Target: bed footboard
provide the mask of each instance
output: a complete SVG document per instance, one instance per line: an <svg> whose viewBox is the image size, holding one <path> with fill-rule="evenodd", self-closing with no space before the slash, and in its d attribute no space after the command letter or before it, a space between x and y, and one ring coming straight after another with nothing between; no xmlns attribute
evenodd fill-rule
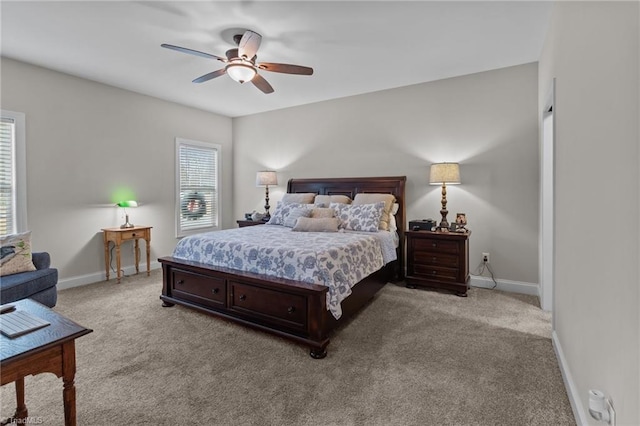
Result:
<svg viewBox="0 0 640 426"><path fill-rule="evenodd" d="M354 286L352 295L343 301L343 316L337 321L327 309L326 302L327 287L319 285L281 279L221 268L215 268L195 262L181 260L171 257L159 258L163 271L163 288L160 298L163 306L168 307L178 304L221 318L282 337L309 347L312 358L320 359L326 356L330 333L340 324L352 316L369 301L393 274L393 267L384 268Z"/></svg>

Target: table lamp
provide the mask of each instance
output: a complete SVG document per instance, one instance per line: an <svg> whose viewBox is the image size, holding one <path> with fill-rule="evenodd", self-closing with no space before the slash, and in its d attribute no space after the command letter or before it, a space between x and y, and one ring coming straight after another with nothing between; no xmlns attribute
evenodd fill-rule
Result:
<svg viewBox="0 0 640 426"><path fill-rule="evenodd" d="M447 203L446 194L446 184L460 184L460 175L458 163L435 163L430 166L430 184L435 185L442 184L442 196L441 203L442 207L440 211L442 218L440 223L437 228L439 231L443 231L445 232L449 230L449 225L447 218L448 211L446 208Z"/></svg>
<svg viewBox="0 0 640 426"><path fill-rule="evenodd" d="M269 185L277 185L277 175L275 171L258 171L256 177L256 186L265 186L265 213L264 220L270 220L269 207Z"/></svg>
<svg viewBox="0 0 640 426"><path fill-rule="evenodd" d="M130 200L128 201L121 201L116 204L118 206L122 208L123 208L125 215L125 223L120 226L121 229L133 228L135 226L129 222L129 219L128 214L126 208L131 207L137 207L138 205L136 201Z"/></svg>

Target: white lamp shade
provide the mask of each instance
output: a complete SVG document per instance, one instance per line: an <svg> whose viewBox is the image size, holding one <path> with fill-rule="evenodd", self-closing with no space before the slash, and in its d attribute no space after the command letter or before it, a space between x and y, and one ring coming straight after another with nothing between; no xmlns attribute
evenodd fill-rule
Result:
<svg viewBox="0 0 640 426"><path fill-rule="evenodd" d="M259 171L256 175L256 186L261 186L276 185L278 184L277 179L277 175L275 171Z"/></svg>
<svg viewBox="0 0 640 426"><path fill-rule="evenodd" d="M430 184L435 185L439 185L444 183L449 184L460 184L460 178L459 163L435 163L430 166L430 176L429 180Z"/></svg>

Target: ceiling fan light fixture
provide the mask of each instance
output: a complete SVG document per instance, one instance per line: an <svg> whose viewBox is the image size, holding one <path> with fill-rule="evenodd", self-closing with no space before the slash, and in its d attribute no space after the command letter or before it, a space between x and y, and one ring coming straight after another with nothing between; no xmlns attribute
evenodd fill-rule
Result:
<svg viewBox="0 0 640 426"><path fill-rule="evenodd" d="M231 63L226 66L226 73L234 80L240 83L244 83L253 79L257 72L253 66L240 63Z"/></svg>

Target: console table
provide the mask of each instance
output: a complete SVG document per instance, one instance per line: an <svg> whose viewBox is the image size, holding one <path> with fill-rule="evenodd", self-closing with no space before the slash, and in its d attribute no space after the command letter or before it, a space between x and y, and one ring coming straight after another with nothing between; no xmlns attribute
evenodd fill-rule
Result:
<svg viewBox="0 0 640 426"><path fill-rule="evenodd" d="M139 263L140 257L138 240L143 238L146 242L147 277L150 275L150 249L151 231L152 227L140 226L136 226L131 228L103 228L104 249L105 261L106 280L110 280L110 268L111 258L109 248L110 242L113 242L116 250L117 283L121 282L121 252L120 247L122 242L133 240L135 241L135 262L136 274L139 274Z"/></svg>
<svg viewBox="0 0 640 426"><path fill-rule="evenodd" d="M76 369L75 344L76 339L93 331L82 326L57 313L43 305L30 299L24 299L16 302L12 302L6 305L14 305L15 309L24 311L50 323L49 325L14 338L10 338L0 334L0 349L1 357L0 366L1 386L15 381L17 408L12 420L19 424L25 424L29 423L28 412L25 402L24 380L26 376L49 372L63 379L63 398L64 404L65 426L76 426L76 391L74 382Z"/></svg>

